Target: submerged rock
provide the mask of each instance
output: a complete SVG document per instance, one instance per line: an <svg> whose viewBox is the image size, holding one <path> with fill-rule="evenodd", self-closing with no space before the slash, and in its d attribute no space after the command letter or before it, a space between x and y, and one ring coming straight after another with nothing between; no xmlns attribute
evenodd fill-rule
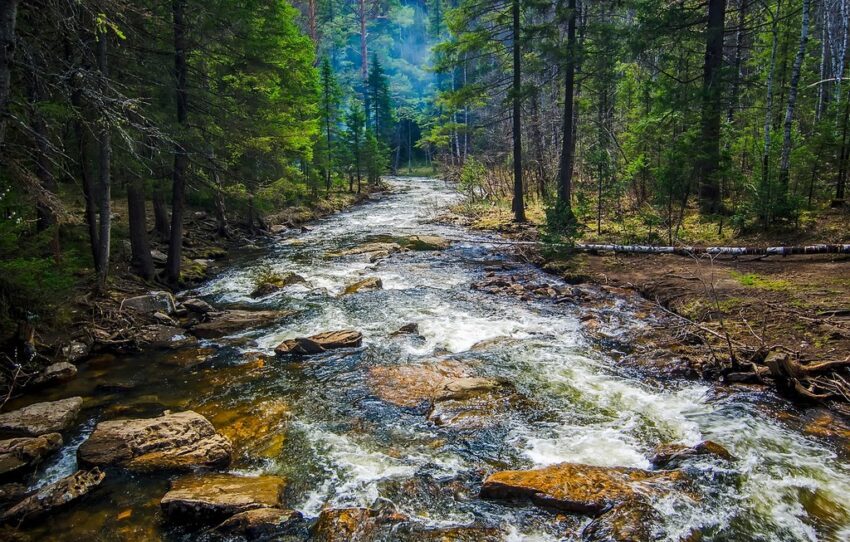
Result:
<svg viewBox="0 0 850 542"><path fill-rule="evenodd" d="M57 433L50 433L35 437L23 437L4 440L0 440L0 477L20 472L35 466L61 447L63 440L61 435Z"/></svg>
<svg viewBox="0 0 850 542"><path fill-rule="evenodd" d="M171 325L155 324L142 327L136 337L139 343L151 348L158 349L174 349L183 348L197 344L197 340L194 336L187 334L184 329Z"/></svg>
<svg viewBox="0 0 850 542"><path fill-rule="evenodd" d="M183 470L201 467L212 468L226 466L231 461L232 447L228 439L218 433L207 419L192 410L173 414L167 413L157 418L108 421L99 423L89 438L78 449L78 459L83 465L118 466L138 471L164 470Z"/></svg>
<svg viewBox="0 0 850 542"><path fill-rule="evenodd" d="M161 291L156 291L144 295L128 298L123 301L121 305L122 309L149 315L155 312L162 312L169 315L174 313L176 308L174 298L169 292Z"/></svg>
<svg viewBox="0 0 850 542"><path fill-rule="evenodd" d="M77 367L70 363L66 362L59 362L50 365L43 369L41 373L33 379L33 385L38 386L48 386L62 383L73 379L77 373Z"/></svg>
<svg viewBox="0 0 850 542"><path fill-rule="evenodd" d="M90 471L78 471L74 474L42 488L13 507L3 514L2 521L12 523L30 521L56 509L67 505L81 498L100 485L106 475L96 468Z"/></svg>
<svg viewBox="0 0 850 542"><path fill-rule="evenodd" d="M281 399L271 399L258 402L245 402L234 407L215 402L210 402L201 407L203 413L207 413L211 422L232 443L235 454L253 457L275 458L280 456L285 439L285 426L291 416L289 405Z"/></svg>
<svg viewBox="0 0 850 542"><path fill-rule="evenodd" d="M170 354L161 360L164 365L177 366L177 367L190 368L205 363L218 351L214 348L189 348L182 349Z"/></svg>
<svg viewBox="0 0 850 542"><path fill-rule="evenodd" d="M359 281L347 286L341 295L343 296L363 292L381 290L383 287L381 278L371 277Z"/></svg>
<svg viewBox="0 0 850 542"><path fill-rule="evenodd" d="M169 518L179 520L219 520L251 510L265 508L280 508L285 482L281 477L271 476L245 477L227 474L207 474L205 475L191 475L175 480L170 491L163 497L160 503L163 511Z"/></svg>
<svg viewBox="0 0 850 542"><path fill-rule="evenodd" d="M643 495L658 493L664 488L671 489L685 477L680 471L663 471L653 472L635 468L617 467L602 467L569 463L563 463L539 469L498 472L487 477L481 489L481 497L489 499L527 499L539 506L571 512L598 514L617 504L642 500Z"/></svg>
<svg viewBox="0 0 850 542"><path fill-rule="evenodd" d="M51 433L61 432L69 428L74 422L83 404L83 400L80 396L57 401L36 403L15 411L0 414L0 431L35 436Z"/></svg>
<svg viewBox="0 0 850 542"><path fill-rule="evenodd" d="M377 531L383 526L397 523L408 520L406 516L395 512L365 508L340 508L322 510L319 517L312 530L312 540L319 542L353 542L373 540Z"/></svg>
<svg viewBox="0 0 850 542"><path fill-rule="evenodd" d="M723 446L713 441L708 440L700 443L695 446L691 447L679 444L668 444L657 447L650 461L656 468L664 468L677 465L682 461L692 457L709 455L714 456L726 461L731 461L735 459L733 455Z"/></svg>
<svg viewBox="0 0 850 542"><path fill-rule="evenodd" d="M654 531L653 526L660 524L660 519L656 511L648 504L641 502L630 502L619 504L595 519L582 531L582 542L648 542L661 539Z"/></svg>
<svg viewBox="0 0 850 542"><path fill-rule="evenodd" d="M216 531L229 536L241 536L249 539L266 538L285 530L290 526L303 520L303 516L300 512L278 508L259 508L235 514L216 527Z"/></svg>
<svg viewBox="0 0 850 542"><path fill-rule="evenodd" d="M245 331L253 328L264 327L296 314L295 311L263 311L230 310L207 314L209 321L197 324L191 328L192 333L203 339L212 339L239 332Z"/></svg>
<svg viewBox="0 0 850 542"><path fill-rule="evenodd" d="M352 330L342 330L322 333L308 337L297 338L284 341L275 348L275 353L279 355L315 355L330 350L344 348L358 347L362 345L362 333Z"/></svg>

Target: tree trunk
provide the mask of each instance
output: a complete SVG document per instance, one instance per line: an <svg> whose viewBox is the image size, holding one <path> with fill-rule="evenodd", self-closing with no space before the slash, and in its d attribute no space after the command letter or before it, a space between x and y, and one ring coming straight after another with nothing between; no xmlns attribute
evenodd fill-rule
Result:
<svg viewBox="0 0 850 542"><path fill-rule="evenodd" d="M110 128L106 115L102 113L99 140L99 200L100 204L99 213L99 236L98 261L96 266L97 274L97 286L101 291L105 290L109 270L111 235L111 153L112 155ZM105 91L108 77L108 60L107 56L108 44L107 32L99 31L97 37L97 60L102 79L102 87Z"/></svg>
<svg viewBox="0 0 850 542"><path fill-rule="evenodd" d="M703 71L703 98L701 118L701 151L699 172L700 188L700 200L703 212L715 213L721 210L721 201L719 185L720 139L721 99L722 93L721 69L723 60L723 52L726 4L726 0L708 0L708 25L706 35L706 50Z"/></svg>
<svg viewBox="0 0 850 542"><path fill-rule="evenodd" d="M808 38L809 30L810 0L803 0L803 9L799 45L792 69L789 93L784 122L783 145L781 155L779 177L781 195L783 199L787 197L790 165L790 155L792 143L792 129L801 69L805 55Z"/></svg>
<svg viewBox="0 0 850 542"><path fill-rule="evenodd" d="M0 4L0 159L2 159L5 139L6 125L7 127L11 84L11 75L10 68L13 58L15 46L15 30L17 11L19 0L3 0Z"/></svg>
<svg viewBox="0 0 850 542"><path fill-rule="evenodd" d="M513 30L513 84L512 88L513 98L513 150L514 172L514 184L512 208L514 213L514 221L519 222L525 222L525 214L523 197L522 162L521 106L522 90L521 67L520 18L520 0L512 0Z"/></svg>
<svg viewBox="0 0 850 542"><path fill-rule="evenodd" d="M761 188L759 196L760 204L760 212L764 227L767 227L770 216L770 190L769 161L771 142L772 110L773 100L773 85L775 73L776 59L778 43L778 33L776 17L773 15L772 28L772 42L770 62L768 71L764 129L764 139L762 157L762 171Z"/></svg>
<svg viewBox="0 0 850 542"><path fill-rule="evenodd" d="M29 82L31 128L35 144L35 172L38 179L42 193L36 200L37 219L36 223L37 231L42 232L48 229L56 223L56 218L52 209L47 203L47 199L57 192L57 185L51 170L49 153L50 149L47 125L39 109L39 103L41 99L41 89L37 74L31 73L28 78Z"/></svg>
<svg viewBox="0 0 850 542"><path fill-rule="evenodd" d="M127 191L129 230L133 267L138 275L146 280L152 279L154 275L154 266L147 234L144 188L141 179L135 178L127 185Z"/></svg>
<svg viewBox="0 0 850 542"><path fill-rule="evenodd" d="M730 96L729 107L727 113L727 121L731 123L739 106L739 98L738 100L740 86L744 44L744 27L746 23L746 17L748 6L748 0L740 0L738 8L738 13L737 26L735 34L735 54L733 64L733 78Z"/></svg>
<svg viewBox="0 0 850 542"><path fill-rule="evenodd" d="M177 109L177 122L182 133L175 145L172 194L172 210L170 238L168 256L166 267L167 279L172 284L179 283L182 256L183 222L186 173L188 165L188 159L185 139L188 126L187 118L188 113L187 73L186 50L187 46L186 31L184 18L186 5L186 0L173 0L172 6L175 56L175 66Z"/></svg>
<svg viewBox="0 0 850 542"><path fill-rule="evenodd" d="M559 169L558 184L558 198L563 210L571 214L571 197L572 179L574 164L574 142L573 138L574 108L574 86L576 47L576 0L569 0L568 5L569 12L567 46L567 55L564 66L565 80L562 145Z"/></svg>
<svg viewBox="0 0 850 542"><path fill-rule="evenodd" d="M153 191L152 199L155 223L155 230L161 241L168 241L170 236L170 221L164 193L164 188L162 180L158 179L155 184Z"/></svg>

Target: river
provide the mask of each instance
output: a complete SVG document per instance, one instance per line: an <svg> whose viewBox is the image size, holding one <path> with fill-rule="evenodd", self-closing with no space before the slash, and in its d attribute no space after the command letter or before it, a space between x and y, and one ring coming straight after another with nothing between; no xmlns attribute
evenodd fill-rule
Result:
<svg viewBox="0 0 850 542"><path fill-rule="evenodd" d="M197 409L217 424L261 408L286 414L267 436L261 453L250 447L233 464L234 473L284 475L289 482L287 505L314 518L323 507L368 506L386 500L424 526L484 525L500 528L506 541L578 540L586 516L561 518L533 506L483 501L475 494L485 474L498 469L543 466L563 462L648 468L653 449L663 443L695 444L708 438L725 446L737 459L727 463L707 456L690 459L682 467L694 483L693 493L663 495L652 502L663 518L667 540L677 540L698 529L706 540L845 540L850 538L850 470L827 445L798 433L769 412L786 407L764 393L724 392L705 382L654 379L619 366L617 353L589 338L581 328L581 305L486 294L469 287L488 273L523 273L542 283L558 284L554 278L501 254L495 236L433 221L437 213L459 199L455 191L439 180L396 178L389 195L312 224L308 232L280 239L263 257L239 263L195 292L218 306L294 309L299 315L281 324L210 344L213 358L189 369L168 365L163 354L148 354L83 365L78 379L62 392L89 396L82 422L58 457L43 468L32 485L42 485L75 471L75 450L99 419L158 414L164 409ZM421 409L397 407L374 396L370 368L416 363L436 358L460 361L481 375L509 381L523 401L494 412L483 424L470 428L434 425ZM109 475L103 487L80 503L29 529L37 539L76 540L196 539L198 533L164 523L157 502L168 487L167 475ZM298 362L274 358L273 348L284 339L338 329L361 330L365 346L354 351L333 352ZM329 257L330 253L371 241L413 234L431 234L459 240L445 251L399 252L372 264L363 256ZM262 300L250 298L256 272L267 268L300 274L308 281ZM364 277L380 277L383 290L338 297L347 284ZM614 337L644 323L616 299L609 309L619 314L622 327L609 330ZM421 337L390 335L405 323L417 323Z"/></svg>

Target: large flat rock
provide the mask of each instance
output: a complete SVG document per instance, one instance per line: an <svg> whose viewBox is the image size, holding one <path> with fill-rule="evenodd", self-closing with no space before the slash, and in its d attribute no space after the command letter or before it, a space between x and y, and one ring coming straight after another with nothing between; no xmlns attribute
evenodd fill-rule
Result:
<svg viewBox="0 0 850 542"><path fill-rule="evenodd" d="M118 466L138 471L165 470L182 470L204 467L212 468L226 466L231 461L232 447L228 439L218 433L207 419L192 410L160 416L156 418L107 421L99 423L89 438L78 449L78 459L83 465Z"/></svg>
<svg viewBox="0 0 850 542"><path fill-rule="evenodd" d="M644 495L657 493L665 488L671 490L675 484L682 481L684 475L678 471L659 471L655 472L632 468L618 467L602 467L569 463L563 463L539 469L498 472L487 477L481 489L481 497L491 499L527 499L540 506L571 512L598 514L613 506L623 503L640 501Z"/></svg>
<svg viewBox="0 0 850 542"><path fill-rule="evenodd" d="M26 435L35 436L67 430L74 422L83 404L83 400L80 396L57 401L36 403L18 410L0 414L0 431Z"/></svg>
<svg viewBox="0 0 850 542"><path fill-rule="evenodd" d="M38 518L58 508L66 506L82 497L100 485L106 474L95 468L90 471L78 471L74 474L40 489L5 512L2 517L3 522L16 523L30 521Z"/></svg>
<svg viewBox="0 0 850 542"><path fill-rule="evenodd" d="M61 447L63 440L61 435L57 433L50 433L41 436L33 437L22 437L4 440L0 440L0 477L5 477L25 470L36 465Z"/></svg>
<svg viewBox="0 0 850 542"><path fill-rule="evenodd" d="M174 481L171 490L161 499L161 506L165 514L173 519L183 520L204 519L222 519L251 510L265 508L280 508L282 501L282 495L285 485L284 479L274 476L245 477L226 474L203 474L185 476Z"/></svg>
<svg viewBox="0 0 850 542"><path fill-rule="evenodd" d="M286 340L279 344L275 349L275 353L279 355L313 355L334 349L358 347L362 345L362 333L352 330L343 330L322 333L308 337L304 337Z"/></svg>
<svg viewBox="0 0 850 542"><path fill-rule="evenodd" d="M206 339L211 339L269 325L296 314L295 311L259 311L237 310L224 311L207 313L208 321L197 324L191 328L192 333L198 337Z"/></svg>

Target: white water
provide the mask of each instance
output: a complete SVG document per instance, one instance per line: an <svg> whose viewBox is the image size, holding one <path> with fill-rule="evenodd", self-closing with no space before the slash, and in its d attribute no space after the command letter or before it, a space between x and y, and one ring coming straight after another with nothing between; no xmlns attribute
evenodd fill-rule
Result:
<svg viewBox="0 0 850 542"><path fill-rule="evenodd" d="M498 458L518 468L568 462L647 468L653 448L662 442L692 445L709 438L728 448L738 459L730 465L703 457L688 462L685 469L698 481L698 500L675 494L655 503L665 520L669 540L677 540L694 528L705 530L708 540L840 540L849 538L850 472L828 448L775 422L746 397L712 398L710 386L699 382L670 382L663 384L624 375L604 352L592 347L582 333L575 308L471 292L469 285L483 276L485 266L501 257L486 247L487 235L475 234L476 243L458 243L445 252L403 252L371 265L365 257L329 258L328 253L361 244L374 235L432 234L455 237L474 235L459 228L429 223L435 211L455 201L457 196L441 182L424 179L392 180L396 194L322 221L295 242L283 238L271 255L255 265L229 272L200 290L218 302L294 308L303 311L299 317L278 327L251 334L260 349L270 352L283 339L337 329L356 328L364 333L366 351L354 362L336 359L307 365L310 379L292 428L309 442L303 460L320 471L296 505L308 515L315 515L323 506L368 505L382 495L382 483L423 473L444 479L485 468ZM422 415L389 410L365 390L363 365L419 361L443 350L466 357L484 374L507 378L523 393L540 404L544 417L505 416L493 434L463 434L428 424ZM474 498L451 509L431 510L427 519L434 524L463 523L477 515L502 524L506 540L558 540L555 530L515 521L516 509L477 503ZM251 300L252 274L260 265L305 276L309 286L297 285L263 300ZM815 494L836 511L831 525L820 525L800 503L801 493ZM365 276L381 277L385 290L337 298L346 285ZM424 341L390 339L389 334L407 322L417 322ZM477 342L506 337L481 351L466 353ZM426 501L405 511L419 518ZM352 429L351 419L365 420L366 429ZM556 282L541 274L541 281ZM524 266L522 272L538 273Z"/></svg>

